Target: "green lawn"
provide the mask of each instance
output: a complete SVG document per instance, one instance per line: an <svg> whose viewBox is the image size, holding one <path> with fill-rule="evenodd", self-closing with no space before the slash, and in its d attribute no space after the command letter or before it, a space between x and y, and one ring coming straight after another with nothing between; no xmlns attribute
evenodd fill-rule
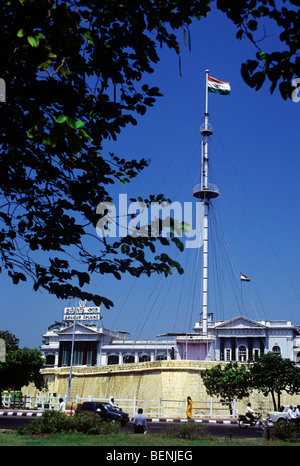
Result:
<svg viewBox="0 0 300 466"><path fill-rule="evenodd" d="M193 440L169 438L165 436L157 434L135 435L131 433L125 432L116 433L104 435L88 435L76 433L70 434L65 433L53 434L27 435L20 435L13 431L0 432L0 446L90 446L121 447L125 446L144 447L172 447L176 446L180 447L211 446L247 446L300 446L300 442L285 442L277 440L253 439L232 439L228 440L221 438Z"/></svg>

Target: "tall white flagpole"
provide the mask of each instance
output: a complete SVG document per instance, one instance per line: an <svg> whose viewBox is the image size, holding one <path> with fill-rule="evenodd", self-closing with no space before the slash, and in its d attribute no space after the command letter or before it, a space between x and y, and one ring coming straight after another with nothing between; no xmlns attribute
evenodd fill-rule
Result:
<svg viewBox="0 0 300 466"><path fill-rule="evenodd" d="M205 122L207 123L208 122L207 117L208 119L208 76L209 70L206 70L206 96L205 113L206 118Z"/></svg>
<svg viewBox="0 0 300 466"><path fill-rule="evenodd" d="M209 70L206 70L205 110L205 122L200 129L202 136L202 143L201 152L202 152L200 185L194 186L193 192L193 196L203 201L203 252L202 275L202 331L204 336L207 336L208 332L208 247L209 209L210 200L219 196L219 189L216 185L208 183L208 139L213 133L213 129L208 120L208 76Z"/></svg>
<svg viewBox="0 0 300 466"><path fill-rule="evenodd" d="M242 284L243 282L241 278L240 282L241 280L241 316L243 312L243 304L242 289Z"/></svg>
<svg viewBox="0 0 300 466"><path fill-rule="evenodd" d="M207 336L207 327L208 305L208 244L209 212L209 198L205 194L205 192L208 188L208 122L208 76L209 70L206 70L206 90L205 113L205 132L203 133L204 139L203 167L203 187L204 195L203 200L204 206L203 229L203 259L202 292L202 310L203 330L203 334Z"/></svg>

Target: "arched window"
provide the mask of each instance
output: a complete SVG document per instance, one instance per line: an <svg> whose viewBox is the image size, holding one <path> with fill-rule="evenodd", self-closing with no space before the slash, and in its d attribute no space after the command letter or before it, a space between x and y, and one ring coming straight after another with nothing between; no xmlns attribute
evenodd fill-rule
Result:
<svg viewBox="0 0 300 466"><path fill-rule="evenodd" d="M277 354L281 354L281 350L279 346L278 345L274 345L276 346L273 346L272 351L273 353Z"/></svg>
<svg viewBox="0 0 300 466"><path fill-rule="evenodd" d="M238 348L238 361L242 362L246 362L247 360L247 349L245 345L240 345Z"/></svg>
<svg viewBox="0 0 300 466"><path fill-rule="evenodd" d="M46 355L46 365L51 365L51 366L55 364L55 356L53 355Z"/></svg>
<svg viewBox="0 0 300 466"><path fill-rule="evenodd" d="M135 359L133 355L127 354L129 355L125 355L123 358L123 362L126 363L134 363L135 361Z"/></svg>
<svg viewBox="0 0 300 466"><path fill-rule="evenodd" d="M139 357L139 362L146 362L151 360L151 359L150 355L143 354L143 355Z"/></svg>
<svg viewBox="0 0 300 466"><path fill-rule="evenodd" d="M158 354L156 358L157 361L163 360L167 360L167 355L163 353L164 354L160 353L162 354Z"/></svg>
<svg viewBox="0 0 300 466"><path fill-rule="evenodd" d="M116 355L109 355L108 358L108 365L119 364L119 357Z"/></svg>

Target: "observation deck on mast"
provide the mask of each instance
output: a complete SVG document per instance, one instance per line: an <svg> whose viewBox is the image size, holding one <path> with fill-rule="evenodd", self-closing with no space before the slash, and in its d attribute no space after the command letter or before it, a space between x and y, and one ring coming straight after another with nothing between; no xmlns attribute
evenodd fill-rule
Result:
<svg viewBox="0 0 300 466"><path fill-rule="evenodd" d="M204 136L211 136L213 133L213 127L211 123L208 122L203 124L200 127L200 131L203 137Z"/></svg>
<svg viewBox="0 0 300 466"><path fill-rule="evenodd" d="M205 184L207 185L196 184L193 188L193 196L199 199L211 199L215 198L219 196L219 188L217 185L210 183Z"/></svg>

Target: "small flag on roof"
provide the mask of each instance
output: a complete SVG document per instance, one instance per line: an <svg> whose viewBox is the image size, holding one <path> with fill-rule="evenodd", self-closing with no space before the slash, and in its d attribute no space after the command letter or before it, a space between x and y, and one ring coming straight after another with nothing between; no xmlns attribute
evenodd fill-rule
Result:
<svg viewBox="0 0 300 466"><path fill-rule="evenodd" d="M241 279L241 281L246 281L250 282L250 278L247 276L241 273L240 275Z"/></svg>
<svg viewBox="0 0 300 466"><path fill-rule="evenodd" d="M208 91L211 92L223 95L229 95L231 90L230 83L228 82L224 82L212 77L208 76Z"/></svg>

